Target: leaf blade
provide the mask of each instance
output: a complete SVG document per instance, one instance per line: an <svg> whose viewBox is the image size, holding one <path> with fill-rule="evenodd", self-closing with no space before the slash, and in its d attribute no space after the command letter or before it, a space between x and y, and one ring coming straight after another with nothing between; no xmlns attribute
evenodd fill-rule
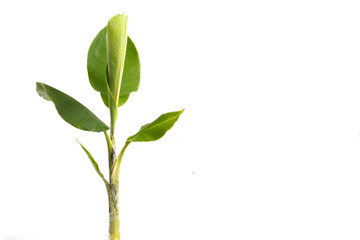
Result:
<svg viewBox="0 0 360 240"><path fill-rule="evenodd" d="M106 72L107 60L106 39L107 27L104 27L96 36L89 47L87 59L87 68L89 81L92 87L97 91L103 93L107 93L107 87Z"/></svg>
<svg viewBox="0 0 360 240"><path fill-rule="evenodd" d="M80 145L84 151L87 155L93 166L95 170L104 182L106 186L107 190L109 187L108 181L107 181L102 173L99 168L98 164L89 152L78 140L79 139L76 139L77 141Z"/></svg>
<svg viewBox="0 0 360 240"><path fill-rule="evenodd" d="M49 101L53 102L58 113L66 122L75 127L82 130L96 132L101 132L105 131L110 128L104 123L94 114L87 108L79 102L70 96L50 86L43 83L37 82L36 85L36 90L40 96Z"/></svg>
<svg viewBox="0 0 360 240"><path fill-rule="evenodd" d="M184 110L183 108L182 110L163 114L155 120L153 122L143 125L137 133L129 137L128 137L127 141L130 142L140 142L155 141L159 139L164 136L167 131L171 129L178 119Z"/></svg>
<svg viewBox="0 0 360 240"><path fill-rule="evenodd" d="M135 45L130 37L128 37L127 42L126 53L124 69L121 85L120 96L129 94L138 90L140 82L141 73L140 68L141 68L139 56L137 49Z"/></svg>
<svg viewBox="0 0 360 240"><path fill-rule="evenodd" d="M108 71L109 75L109 84L116 106L118 103L118 99L120 94L120 90L123 72L126 53L127 39L127 16L123 14L122 15L118 14L110 19L107 26L106 44L107 50Z"/></svg>
<svg viewBox="0 0 360 240"><path fill-rule="evenodd" d="M87 64L88 75L91 86L97 91L100 92L102 98L105 105L109 108L108 99L108 95L106 74L107 60L107 53L106 42L107 26L105 26L96 36L90 46L88 51ZM118 104L117 106L119 107L126 103L129 97L130 93L135 92L138 90L140 82L141 70L139 55L136 46L132 40L128 35L127 40L126 53L124 67L121 84L120 94Z"/></svg>

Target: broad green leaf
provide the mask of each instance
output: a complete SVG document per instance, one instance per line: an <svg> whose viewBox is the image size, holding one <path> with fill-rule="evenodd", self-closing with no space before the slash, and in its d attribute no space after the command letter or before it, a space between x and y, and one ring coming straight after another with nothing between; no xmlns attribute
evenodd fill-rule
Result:
<svg viewBox="0 0 360 240"><path fill-rule="evenodd" d="M38 82L36 84L36 89L39 95L45 99L54 103L57 110L60 116L67 122L73 126L79 129L88 131L99 132L105 131L110 128L102 122L99 118L83 105L73 98L66 94L52 87L42 83Z"/></svg>
<svg viewBox="0 0 360 240"><path fill-rule="evenodd" d="M184 109L180 111L171 112L163 114L161 116L151 123L142 126L138 133L134 134L136 135L130 136L127 140L127 142L138 142L155 141L159 139L163 136L164 136L167 131L170 130L184 110Z"/></svg>
<svg viewBox="0 0 360 240"><path fill-rule="evenodd" d="M89 80L91 85L96 91L100 92L105 105L109 107L108 101L106 72L107 60L106 35L107 31L107 27L104 27L97 35L93 41L90 47L88 52L87 65ZM139 86L140 80L140 61L139 57L138 52L132 40L128 36L127 43L125 61L124 69L121 84L120 95L119 99L118 106L119 107L124 104L127 100L131 92L137 91Z"/></svg>
<svg viewBox="0 0 360 240"><path fill-rule="evenodd" d="M120 95L120 90L125 61L127 41L127 16L118 14L110 19L107 26L106 42L107 50L108 71L109 77L108 82L113 98L117 107L118 99Z"/></svg>
<svg viewBox="0 0 360 240"><path fill-rule="evenodd" d="M106 71L107 61L106 42L106 38L107 26L100 31L94 39L90 46L88 53L87 60L87 67L89 80L91 85L96 91L107 94L107 88Z"/></svg>
<svg viewBox="0 0 360 240"><path fill-rule="evenodd" d="M80 145L87 155L91 162L95 170L99 175L101 177L105 184L107 189L109 188L108 182L107 181L104 176L101 172L97 163L95 160L85 147L77 140Z"/></svg>
<svg viewBox="0 0 360 240"><path fill-rule="evenodd" d="M122 78L120 94L120 96L129 94L133 92L138 90L140 82L140 61L137 49L136 49L135 45L132 40L128 37L126 51L125 63L124 70Z"/></svg>

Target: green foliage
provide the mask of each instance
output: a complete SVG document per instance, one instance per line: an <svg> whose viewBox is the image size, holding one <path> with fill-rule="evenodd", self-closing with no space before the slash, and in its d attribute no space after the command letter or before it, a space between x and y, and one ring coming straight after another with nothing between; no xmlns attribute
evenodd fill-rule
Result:
<svg viewBox="0 0 360 240"><path fill-rule="evenodd" d="M108 97L108 87L106 74L107 62L107 54L106 41L107 27L104 27L96 36L89 48L87 61L87 65L88 75L90 83L94 89L100 93L104 103L109 108ZM137 91L140 83L140 61L138 53L136 48L132 40L128 36L127 41L126 52L124 69L121 84L120 94L119 98L118 107L122 106L126 102L129 97L130 93Z"/></svg>
<svg viewBox="0 0 360 240"><path fill-rule="evenodd" d="M131 142L140 142L155 141L164 136L167 131L171 129L184 110L166 113L162 115L154 121L145 125L140 128L139 132L129 137L119 154L117 156L114 133L119 107L126 103L131 93L138 90L140 81L140 62L137 50L133 42L127 35L127 15L117 15L110 19L108 23L96 36L90 46L87 59L87 66L89 81L92 87L99 92L102 100L109 109L110 113L110 128L105 124L87 108L76 100L68 95L48 85L38 82L36 84L36 90L40 96L49 101L53 102L57 111L62 118L67 122L78 129L95 132L104 132L107 145L107 151L109 163L109 180L106 179L100 170L98 164L86 148L79 142L80 145L87 155L95 170L105 183L109 197L110 235L110 240L119 240L119 216L117 204L118 204L119 170L121 161L125 151ZM106 131L110 129L110 134Z"/></svg>
<svg viewBox="0 0 360 240"><path fill-rule="evenodd" d="M36 84L36 89L39 95L45 99L53 102L60 116L67 122L77 128L83 130L97 132L101 132L105 131L110 128L99 119L99 118L83 105L73 98L66 94L52 87L42 83L38 82Z"/></svg>
<svg viewBox="0 0 360 240"><path fill-rule="evenodd" d="M163 114L154 121L145 125L144 125L140 128L139 132L134 135L130 136L127 140L129 142L140 142L155 141L159 139L164 136L167 131L171 129L180 116L184 110L184 109L180 111L171 112Z"/></svg>
<svg viewBox="0 0 360 240"><path fill-rule="evenodd" d="M127 16L123 15L116 15L109 20L107 28L106 42L107 48L108 72L108 83L111 94L114 99L116 106L118 103L118 99L120 95L120 90L125 61L127 41Z"/></svg>
<svg viewBox="0 0 360 240"><path fill-rule="evenodd" d="M89 80L92 87L97 91L101 93L106 93L107 97L107 85L106 72L107 62L106 41L106 37L107 27L104 27L96 36L92 42L89 49L87 59L87 67Z"/></svg>
<svg viewBox="0 0 360 240"><path fill-rule="evenodd" d="M98 164L93 157L85 147L77 140L80 145L87 155L93 166L95 170L99 175L104 182L106 186L106 187L108 191L108 187L109 189L108 183L104 176L101 172L99 168Z"/></svg>

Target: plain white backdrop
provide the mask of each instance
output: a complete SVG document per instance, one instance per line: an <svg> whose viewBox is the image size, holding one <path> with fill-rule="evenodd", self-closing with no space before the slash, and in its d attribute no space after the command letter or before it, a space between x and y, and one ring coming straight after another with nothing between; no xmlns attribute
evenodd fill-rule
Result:
<svg viewBox="0 0 360 240"><path fill-rule="evenodd" d="M172 130L157 142L131 144L124 156L121 171L120 207L122 240L203 240L261 240L274 239L279 240L360 239L360 2L344 0L266 1L212 1L192 0L174 1L156 0L86 1L66 0L60 1L21 0L0 2L0 78L1 84L0 105L1 109L0 192L0 239L52 240L73 239L101 240L107 238L107 197L104 185L75 139L79 139L94 156L107 176L106 147L103 135L80 131L67 124L58 116L52 103L42 100L35 91L35 82L40 81L66 92L88 107L104 121L109 122L109 115L98 94L91 87L87 79L86 60L88 47L97 33L113 15L124 12L129 18L129 33L138 49L142 66L142 77L139 89L120 110L116 135L119 148L127 137L163 113L186 108L184 112Z"/></svg>

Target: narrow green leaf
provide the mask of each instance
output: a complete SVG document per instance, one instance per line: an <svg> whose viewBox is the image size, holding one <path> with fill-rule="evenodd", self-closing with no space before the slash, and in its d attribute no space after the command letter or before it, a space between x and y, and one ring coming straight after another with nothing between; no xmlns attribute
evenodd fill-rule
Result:
<svg viewBox="0 0 360 240"><path fill-rule="evenodd" d="M114 136L116 120L117 120L118 113L117 106L115 102L111 92L108 86L108 99L110 114L110 121L111 119L110 128L110 135L111 137Z"/></svg>
<svg viewBox="0 0 360 240"><path fill-rule="evenodd" d="M163 114L161 116L151 123L142 126L138 133L134 134L136 135L131 136L126 140L129 142L136 142L151 141L155 141L159 139L163 136L164 136L167 131L170 130L184 110L184 109L180 111L171 112Z"/></svg>
<svg viewBox="0 0 360 240"><path fill-rule="evenodd" d="M107 59L106 37L107 31L107 27L104 27L97 35L93 41L90 47L88 52L87 65L89 80L92 87L97 91L101 93L102 100L107 107L109 107L108 101L106 73ZM140 62L138 52L132 40L128 36L127 43L125 61L124 69L121 84L120 94L119 98L118 107L119 107L126 103L130 93L137 91L140 83Z"/></svg>
<svg viewBox="0 0 360 240"><path fill-rule="evenodd" d="M123 14L122 15L118 14L110 19L107 26L106 44L107 48L108 74L109 72L109 86L116 105L116 107L118 103L118 99L120 95L120 90L125 61L127 41L127 16Z"/></svg>
<svg viewBox="0 0 360 240"><path fill-rule="evenodd" d="M130 141L126 141L126 142L118 156L110 169L110 177L114 179L115 178L118 176L119 176L119 172L120 166L124 153L126 149L129 145L131 143Z"/></svg>
<svg viewBox="0 0 360 240"><path fill-rule="evenodd" d="M45 99L54 103L57 110L60 116L67 122L73 126L79 129L87 131L100 132L105 131L110 128L99 119L99 118L83 105L73 98L66 94L52 87L42 83L38 82L36 84L36 89L39 95Z"/></svg>
<svg viewBox="0 0 360 240"><path fill-rule="evenodd" d="M111 169L112 168L111 163L112 146L112 144L109 134L108 135L107 131L104 131L105 138L107 143L108 157L109 169Z"/></svg>
<svg viewBox="0 0 360 240"><path fill-rule="evenodd" d="M108 182L105 178L103 174L101 172L97 163L92 156L84 146L76 139L80 145L87 155L91 162L95 170L104 182L106 186L107 190L109 187Z"/></svg>

